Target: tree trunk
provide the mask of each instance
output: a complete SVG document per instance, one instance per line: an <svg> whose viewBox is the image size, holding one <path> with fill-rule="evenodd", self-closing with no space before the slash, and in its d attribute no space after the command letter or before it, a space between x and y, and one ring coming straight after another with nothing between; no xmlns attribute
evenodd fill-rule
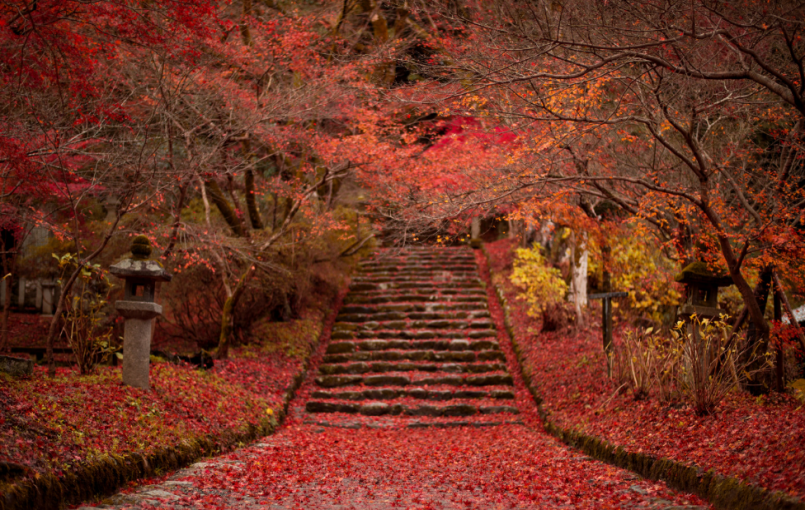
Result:
<svg viewBox="0 0 805 510"><path fill-rule="evenodd" d="M190 184L190 180L188 180L179 185L179 195L174 212L174 220L168 245L163 253L162 258L167 259L171 256L177 240L179 227L181 222L181 213L187 194L187 190Z"/></svg>
<svg viewBox="0 0 805 510"><path fill-rule="evenodd" d="M741 294L749 316L757 329L757 334L763 349L767 349L770 329L764 317L764 312L757 300L752 289L742 274L740 264L727 235L722 228L718 217L704 200L700 207L710 222L714 226L719 244L733 282Z"/></svg>
<svg viewBox="0 0 805 510"><path fill-rule="evenodd" d="M245 173L245 187L247 210L252 227L256 230L262 230L264 226L256 201L254 172L249 168Z"/></svg>
<svg viewBox="0 0 805 510"><path fill-rule="evenodd" d="M215 357L218 359L227 359L230 345L230 339L233 327L232 316L236 305L246 289L246 285L255 268L254 266L250 266L240 277L231 295L227 297L224 304L222 314L220 335Z"/></svg>
<svg viewBox="0 0 805 510"><path fill-rule="evenodd" d="M3 280L5 283L5 297L3 305L2 318L2 322L0 325L0 334L3 334L0 338L0 352L5 352L9 350L9 319L11 303L11 297L13 280L13 276L8 270L7 258L4 253L3 260L3 274L0 278L4 276Z"/></svg>
<svg viewBox="0 0 805 510"><path fill-rule="evenodd" d="M471 239L479 239L481 234L481 228L480 217L476 216L471 219Z"/></svg>
<svg viewBox="0 0 805 510"><path fill-rule="evenodd" d="M242 18L240 26L240 30L243 44L247 46L252 46L252 37L250 32L250 28L248 22L248 18L251 14L252 2L251 0L243 0L242 14Z"/></svg>
<svg viewBox="0 0 805 510"><path fill-rule="evenodd" d="M245 237L245 229L237 216L235 211L229 203L215 180L208 180L203 183L212 201L216 206L235 235L239 237Z"/></svg>
<svg viewBox="0 0 805 510"><path fill-rule="evenodd" d="M73 285L78 277L86 261L78 265L62 288L59 294L59 298L50 323L46 343L46 355L48 363L48 375L52 377L55 376L55 361L53 353L53 349L56 337L57 337L61 320L61 316L65 309L65 303L69 295Z"/></svg>
<svg viewBox="0 0 805 510"><path fill-rule="evenodd" d="M765 311L767 305L769 293L771 289L773 267L770 265L766 265L761 272L759 281L753 292L754 297L760 307L761 310ZM754 351L762 340L759 336L756 324L750 321L747 332L747 346L750 351Z"/></svg>
<svg viewBox="0 0 805 510"><path fill-rule="evenodd" d="M783 392L785 389L784 345L780 341L776 347L776 357L775 361L776 377L776 388L778 392ZM774 321L779 324L782 319L782 312L781 299L780 295L782 291L775 282L775 291L773 297L773 301Z"/></svg>
<svg viewBox="0 0 805 510"><path fill-rule="evenodd" d="M584 326L584 315L583 310L587 305L588 260L587 237L586 233L578 234L572 231L571 235L572 245L571 244L572 253L571 260L572 264L571 273L571 283L569 296L574 304L576 316L576 323L578 327Z"/></svg>
<svg viewBox="0 0 805 510"><path fill-rule="evenodd" d="M764 334L758 329L757 325L754 321L750 321L748 325L747 334L747 342L745 355L747 360L751 360L750 372L757 373L763 363L763 356L768 349L769 335L768 331ZM761 272L760 278L753 292L753 298L757 306L759 306L761 311L765 311L767 304L772 281L772 273L773 269L771 265L766 265ZM747 381L746 385L746 389L755 396L768 391L764 380L767 374L759 373Z"/></svg>

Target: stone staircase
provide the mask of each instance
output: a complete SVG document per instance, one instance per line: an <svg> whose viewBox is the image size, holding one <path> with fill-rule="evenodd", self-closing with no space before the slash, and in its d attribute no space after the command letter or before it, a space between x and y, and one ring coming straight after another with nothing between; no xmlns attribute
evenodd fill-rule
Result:
<svg viewBox="0 0 805 510"><path fill-rule="evenodd" d="M497 334L487 308L487 292L481 280L473 251L468 248L446 248L426 247L401 251L381 250L373 258L362 263L333 327L330 341L305 405L306 423L352 427L493 425L518 422L514 400L513 382L497 340Z"/></svg>

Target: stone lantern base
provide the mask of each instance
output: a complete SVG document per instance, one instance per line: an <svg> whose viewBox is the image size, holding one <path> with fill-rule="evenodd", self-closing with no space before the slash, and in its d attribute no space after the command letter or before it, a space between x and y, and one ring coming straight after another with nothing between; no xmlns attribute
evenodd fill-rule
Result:
<svg viewBox="0 0 805 510"><path fill-rule="evenodd" d="M125 319L122 373L123 384L145 389L150 388L149 376L150 354L150 348L153 320L162 313L162 307L158 304L151 302L127 301L117 301L116 308Z"/></svg>

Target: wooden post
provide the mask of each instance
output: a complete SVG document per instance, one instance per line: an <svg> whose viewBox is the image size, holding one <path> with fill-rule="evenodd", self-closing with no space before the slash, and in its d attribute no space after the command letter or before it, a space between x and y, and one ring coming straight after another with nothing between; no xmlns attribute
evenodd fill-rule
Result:
<svg viewBox="0 0 805 510"><path fill-rule="evenodd" d="M607 292L605 293L593 294L589 296L589 300L602 299L602 321L603 343L603 349L607 359L607 371L608 377L612 378L612 344L613 338L611 298L628 297L628 292Z"/></svg>

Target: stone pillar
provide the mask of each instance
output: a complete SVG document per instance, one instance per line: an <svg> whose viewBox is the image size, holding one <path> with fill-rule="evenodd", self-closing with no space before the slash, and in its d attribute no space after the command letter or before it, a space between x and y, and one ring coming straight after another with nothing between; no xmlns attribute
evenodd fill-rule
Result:
<svg viewBox="0 0 805 510"><path fill-rule="evenodd" d="M52 316L54 311L55 297L55 292L56 284L51 281L46 281L42 283L42 302L41 311L44 316Z"/></svg>
<svg viewBox="0 0 805 510"><path fill-rule="evenodd" d="M41 310L43 306L43 292L42 283L41 279L36 279L36 284L35 305L37 309Z"/></svg>
<svg viewBox="0 0 805 510"><path fill-rule="evenodd" d="M26 280L23 276L17 279L18 285L18 306L23 309L25 305L25 294Z"/></svg>
<svg viewBox="0 0 805 510"><path fill-rule="evenodd" d="M150 369L150 345L152 337L152 325L154 318L161 314L163 308L155 303L132 301L117 301L116 308L125 319L123 352L122 375L123 383L127 385L145 389L150 389L149 373Z"/></svg>
<svg viewBox="0 0 805 510"><path fill-rule="evenodd" d="M479 239L481 234L481 228L480 217L472 217L471 228L471 239Z"/></svg>

